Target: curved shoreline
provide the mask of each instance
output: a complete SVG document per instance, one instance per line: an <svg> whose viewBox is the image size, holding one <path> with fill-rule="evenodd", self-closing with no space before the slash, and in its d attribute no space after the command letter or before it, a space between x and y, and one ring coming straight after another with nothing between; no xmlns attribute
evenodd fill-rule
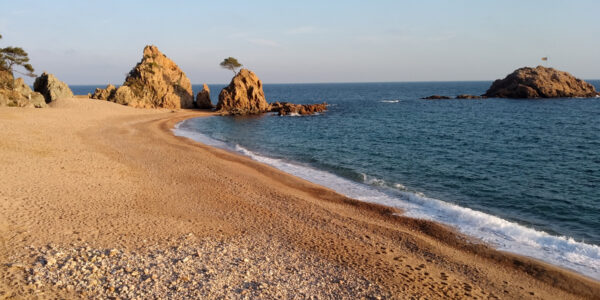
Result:
<svg viewBox="0 0 600 300"><path fill-rule="evenodd" d="M204 145L225 150L237 155L248 157L257 162L268 165L296 177L304 179L332 190L347 197L368 203L373 203L401 211L403 216L424 220L428 220L454 228L462 234L476 240L480 240L491 247L501 251L535 259L548 264L569 270L595 280L600 279L596 266L598 262L595 257L600 253L597 245L576 242L567 237L554 236L538 229L534 229L511 222L494 215L447 203L441 200L433 199L420 195L416 195L407 191L402 192L374 189L365 183L357 182L344 178L332 173L291 161L271 158L260 153L255 153L239 145L226 141L216 140L198 130L192 125L185 125L186 121L193 120L189 119L176 123L173 133L177 136L186 137ZM577 257L576 261L570 257ZM542 252L541 248L548 249Z"/></svg>
<svg viewBox="0 0 600 300"><path fill-rule="evenodd" d="M367 202L350 198L335 191L312 182L302 179L271 166L258 162L247 156L224 149L206 145L186 136L173 135L187 139L214 153L225 151L226 155L220 153L219 158L225 159L236 162L248 164L248 161L238 160L227 155L248 159L255 164L255 168L277 180L283 179L276 173L265 168L272 168L294 178L299 182L289 181L288 187L297 189L310 190L313 195L327 201L349 204L358 208L376 212L391 222L403 226L407 226L416 231L430 236L441 241L448 246L455 247L473 254L485 257L497 262L516 268L530 275L541 276L537 278L548 283L557 284L556 278L561 278L567 281L568 277L560 273L564 272L596 282L594 278L533 258L514 253L497 250L474 237L467 236L448 226L439 222L402 216L402 211L397 208L380 204ZM172 132L177 125L191 118L178 118L170 121L163 129ZM564 288L579 284L570 281L567 285L558 284ZM315 185L318 187L310 187L300 182L305 180L311 185ZM575 290L585 290L585 286L580 286ZM547 272L552 274L543 274Z"/></svg>
<svg viewBox="0 0 600 300"><path fill-rule="evenodd" d="M210 114L197 111L156 111L131 108L100 101L73 99L46 110L20 110L0 109L0 126L11 133L0 140L0 161L6 162L0 189L0 227L0 258L0 291L12 291L18 296L26 286L20 279L22 269L13 267L15 259L25 266L37 264L30 251L51 243L55 249L67 249L83 244L93 249L117 249L130 253L144 253L151 248L174 249L169 240L190 234L208 241L208 250L217 252L216 260L200 261L202 252L190 259L219 270L215 276L203 277L203 284L212 295L233 296L250 287L244 284L250 274L236 272L246 260L260 271L254 280L260 280L267 269L274 272L268 289L250 289L253 296L293 295L294 288L301 286L310 295L331 295L342 293L388 298L419 297L561 298L568 299L593 298L600 294L600 283L575 273L531 259L495 250L438 223L398 216L393 208L358 201L240 155L201 144L187 138L174 136L171 129L180 120ZM306 281L317 269L329 272L314 280L326 284L320 288ZM71 292L44 286L38 288L48 295L73 295ZM235 247L226 254L221 252L222 244L242 246L250 250L240 252ZM119 291L106 292L103 285L99 291L111 295ZM161 289L166 283L159 280L156 284ZM370 283L360 288L360 279ZM232 251L231 262L223 262Z"/></svg>

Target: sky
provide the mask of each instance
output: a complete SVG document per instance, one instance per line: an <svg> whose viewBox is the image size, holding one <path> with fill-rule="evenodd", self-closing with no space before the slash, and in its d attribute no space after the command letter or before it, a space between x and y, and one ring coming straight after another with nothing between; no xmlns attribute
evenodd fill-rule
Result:
<svg viewBox="0 0 600 300"><path fill-rule="evenodd" d="M267 83L356 82L435 81L491 80L503 77L518 67L545 65L569 72L582 79L600 79L600 24L598 20L600 1L473 0L369 1L259 1L170 1L54 0L50 1L0 0L0 47L21 46L28 52L37 73L48 71L69 84L121 84L129 70L141 59L144 46L152 43L177 63L194 84L229 82L233 73L220 67L219 63L226 57L233 56ZM548 63L541 61L541 57L549 57Z"/></svg>

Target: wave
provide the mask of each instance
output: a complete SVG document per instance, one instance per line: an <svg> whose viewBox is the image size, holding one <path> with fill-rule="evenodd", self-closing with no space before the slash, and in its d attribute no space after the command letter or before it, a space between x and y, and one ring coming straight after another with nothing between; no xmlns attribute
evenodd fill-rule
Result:
<svg viewBox="0 0 600 300"><path fill-rule="evenodd" d="M566 268L573 270L591 277L600 280L600 246L579 242L569 237L561 236L554 236L542 231L537 230L486 213L428 197L422 193L409 191L402 185L398 183L388 183L381 179L361 173L362 177L362 183L343 178L334 174L286 160L267 157L251 151L239 145L230 145L224 142L209 137L192 128L186 128L185 121L178 124L174 130L175 135L187 137L205 144L234 151L281 170L304 179L332 189L349 197L363 201L395 207L403 210L405 216L430 220L453 226L463 233L477 238L499 249L535 258Z"/></svg>
<svg viewBox="0 0 600 300"><path fill-rule="evenodd" d="M378 102L385 103L397 103L401 101L402 100L382 100Z"/></svg>

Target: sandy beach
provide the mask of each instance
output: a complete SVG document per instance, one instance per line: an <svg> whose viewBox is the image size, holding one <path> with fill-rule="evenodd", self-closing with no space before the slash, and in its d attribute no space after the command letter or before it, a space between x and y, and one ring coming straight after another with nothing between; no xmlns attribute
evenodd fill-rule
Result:
<svg viewBox="0 0 600 300"><path fill-rule="evenodd" d="M569 271L527 258L495 250L437 223L398 216L394 209L360 202L239 155L174 136L171 130L177 123L188 118L213 115L202 111L137 109L105 101L71 98L53 102L48 109L33 109L0 107L0 270L0 299L47 298L249 298L306 298L429 299L446 298L511 299L600 299L600 283Z"/></svg>

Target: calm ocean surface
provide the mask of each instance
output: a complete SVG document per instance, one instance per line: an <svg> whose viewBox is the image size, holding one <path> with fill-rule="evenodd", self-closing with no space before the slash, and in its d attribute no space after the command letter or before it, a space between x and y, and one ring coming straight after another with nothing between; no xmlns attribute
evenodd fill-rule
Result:
<svg viewBox="0 0 600 300"><path fill-rule="evenodd" d="M483 94L491 82L424 82L416 83L288 84L264 84L267 101L287 101L297 103L329 102L329 111L322 115L302 117L279 117L271 114L249 117L218 117L191 119L181 124L175 133L213 145L239 152L298 176L334 189L343 194L366 201L381 203L405 209L406 215L435 220L454 226L463 232L477 237L502 249L542 259L600 279L600 98L586 99L520 100L503 99L426 101L418 98L431 95ZM75 94L91 93L96 86L73 86ZM214 104L223 85L212 85ZM600 81L589 81L599 88Z"/></svg>

